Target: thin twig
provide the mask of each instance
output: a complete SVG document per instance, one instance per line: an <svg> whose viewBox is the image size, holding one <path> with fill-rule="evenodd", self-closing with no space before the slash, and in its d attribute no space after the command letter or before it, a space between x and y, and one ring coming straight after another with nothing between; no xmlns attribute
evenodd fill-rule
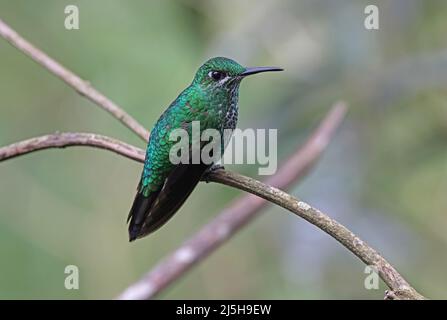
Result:
<svg viewBox="0 0 447 320"><path fill-rule="evenodd" d="M334 238L365 263L365 264L374 268L385 283L392 289L394 296L407 299L426 299L413 288L409 284L397 271L394 267L375 250L344 226L319 210L289 194L279 189L251 178L232 173L227 171L227 175L219 177L219 183L252 193L272 203L274 203L288 210L319 228ZM215 181L212 176L209 181Z"/></svg>
<svg viewBox="0 0 447 320"><path fill-rule="evenodd" d="M40 50L22 37L4 22L0 18L0 35L15 47L39 64L58 77L81 94L111 114L139 136L147 142L150 133L138 122L121 108L108 98L91 86L89 82L82 79Z"/></svg>
<svg viewBox="0 0 447 320"><path fill-rule="evenodd" d="M4 161L10 159L33 152L53 148L64 148L72 146L88 146L108 150L136 161L144 162L145 153L142 149L112 138L98 134L88 133L56 133L32 138L22 141L0 148L0 161Z"/></svg>

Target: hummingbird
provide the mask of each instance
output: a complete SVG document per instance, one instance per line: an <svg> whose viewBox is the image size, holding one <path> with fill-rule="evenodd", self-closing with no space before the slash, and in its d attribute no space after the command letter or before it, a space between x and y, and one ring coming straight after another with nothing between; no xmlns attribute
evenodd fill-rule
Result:
<svg viewBox="0 0 447 320"><path fill-rule="evenodd" d="M258 73L284 70L277 67L245 67L231 59L223 57L216 57L208 60L198 69L192 82L169 106L160 117L152 129L147 146L143 171L137 189L137 193L127 219L129 223L129 241L149 235L162 226L176 213L208 170L212 170L214 164L198 163L186 163L173 164L169 157L170 151L175 142L170 140L171 132L176 129L183 129L190 133L193 122L200 121L200 130L213 129L218 130L222 135L225 129L235 130L238 118L238 103L240 82L246 77ZM221 140L222 155L228 140ZM193 150L190 145L189 152L198 152Z"/></svg>

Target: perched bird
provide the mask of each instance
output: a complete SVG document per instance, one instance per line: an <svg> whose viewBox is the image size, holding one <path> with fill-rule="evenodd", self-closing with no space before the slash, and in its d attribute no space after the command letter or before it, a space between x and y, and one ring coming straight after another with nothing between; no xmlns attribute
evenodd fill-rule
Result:
<svg viewBox="0 0 447 320"><path fill-rule="evenodd" d="M173 164L170 160L169 154L171 148L176 142L169 139L172 130L181 128L190 133L193 121L200 121L200 130L215 129L223 134L224 129L235 129L238 116L238 104L239 88L241 81L244 77L258 73L270 71L282 71L282 69L274 67L259 67L247 68L230 59L222 57L216 57L205 62L198 70L193 81L171 104L160 117L151 132L147 148L144 167L133 204L128 217L129 225L129 237L130 241L143 237L155 231L168 221L182 205L211 165L203 163ZM222 153L225 148L224 142L222 138Z"/></svg>

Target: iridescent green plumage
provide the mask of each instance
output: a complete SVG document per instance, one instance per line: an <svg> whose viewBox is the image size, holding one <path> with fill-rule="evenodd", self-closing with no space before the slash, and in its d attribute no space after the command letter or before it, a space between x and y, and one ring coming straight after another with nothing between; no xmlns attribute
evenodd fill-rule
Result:
<svg viewBox="0 0 447 320"><path fill-rule="evenodd" d="M160 117L152 130L146 153L144 168L133 205L129 214L129 236L131 241L149 234L163 225L180 207L192 191L204 173L211 166L204 164L172 164L169 157L170 150L176 142L169 139L170 133L175 129L183 128L191 135L191 125L193 121L200 121L200 131L207 129L215 129L222 133L224 129L234 129L237 123L239 86L242 79L247 75L267 71L277 71L282 69L274 68L246 68L231 59L219 57L209 60L199 68L192 83L177 97Z"/></svg>

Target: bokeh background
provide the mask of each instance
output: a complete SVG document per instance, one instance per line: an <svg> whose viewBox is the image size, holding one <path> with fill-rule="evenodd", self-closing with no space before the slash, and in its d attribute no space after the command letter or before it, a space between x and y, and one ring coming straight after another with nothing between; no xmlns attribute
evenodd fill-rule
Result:
<svg viewBox="0 0 447 320"><path fill-rule="evenodd" d="M283 159L301 144L334 102L342 98L350 103L349 115L328 150L312 173L290 191L336 218L380 251L421 293L433 298L447 298L447 231L447 2L438 0L348 1L335 0L192 1L47 0L43 1L0 0L0 17L33 43L90 82L149 128L164 109L191 80L197 67L211 56L228 56L246 65L279 65L286 69L284 73L253 77L241 86L239 127L277 128L279 132L279 158ZM126 221L142 165L107 152L89 148L42 151L0 163L0 298L112 298L217 214L241 192L216 184L200 185L180 212L163 228L148 238L128 244ZM379 290L365 290L364 264L327 235L285 211L272 206L259 218L186 276L169 288L160 298L263 298L267 299L350 298L381 299L386 288L381 282ZM144 143L115 120L5 42L0 38L0 145L55 131L80 131L102 133L144 147ZM378 4L380 12L380 31L370 31L363 28L366 4ZM68 31L64 28L64 7L75 3L80 9L80 30ZM64 289L65 265L79 266L80 290ZM256 177L257 166L230 166L230 169Z"/></svg>

